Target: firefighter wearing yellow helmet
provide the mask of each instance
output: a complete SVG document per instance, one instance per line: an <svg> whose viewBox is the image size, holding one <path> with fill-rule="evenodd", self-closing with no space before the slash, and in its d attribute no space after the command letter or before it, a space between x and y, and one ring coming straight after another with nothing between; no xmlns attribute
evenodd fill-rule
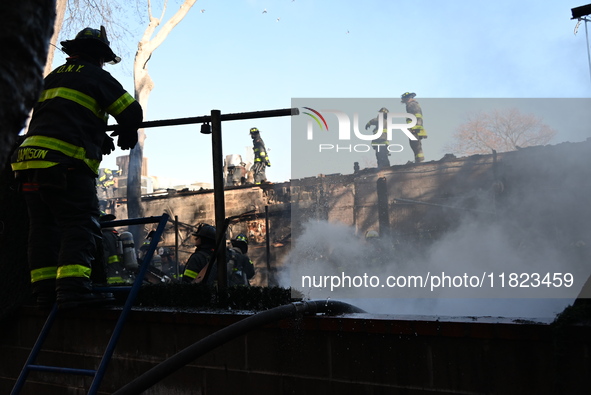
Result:
<svg viewBox="0 0 591 395"><path fill-rule="evenodd" d="M271 165L265 146L263 139L261 138L259 129L255 127L250 129L250 134L253 141L254 165L253 163L252 169L254 181L255 184L260 184L266 182L266 175L265 173L266 167L270 167Z"/></svg>
<svg viewBox="0 0 591 395"><path fill-rule="evenodd" d="M246 235L241 233L231 240L231 247L228 248L226 256L228 263L228 286L249 286L250 284L249 280L255 275L255 271L254 266L247 254L248 250L248 239Z"/></svg>
<svg viewBox="0 0 591 395"><path fill-rule="evenodd" d="M377 231L373 230L368 230L365 235L366 240L375 239L379 239L379 234Z"/></svg>
<svg viewBox="0 0 591 395"><path fill-rule="evenodd" d="M368 230L365 234L365 243L367 251L366 259L366 263L372 265L383 265L388 263L393 257L393 249L392 251L387 248L388 242L381 237L380 238L380 234L377 230Z"/></svg>
<svg viewBox="0 0 591 395"><path fill-rule="evenodd" d="M410 131L417 140L413 140L409 139L410 146L413 151L415 159L415 163L424 162L424 157L421 140L427 138L426 132L423 126L423 116L421 108L418 102L414 98L416 97L416 93L412 92L406 92L401 95L401 103L405 104L407 113L415 115L417 122L415 126L410 129ZM407 123L411 123L411 120L407 118Z"/></svg>

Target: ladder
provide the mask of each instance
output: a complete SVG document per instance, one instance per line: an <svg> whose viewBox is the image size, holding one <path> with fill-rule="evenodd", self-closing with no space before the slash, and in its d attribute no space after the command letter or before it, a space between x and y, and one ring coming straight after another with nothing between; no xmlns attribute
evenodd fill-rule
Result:
<svg viewBox="0 0 591 395"><path fill-rule="evenodd" d="M36 359L53 324L58 315L57 303L55 303L36 341L12 390L11 395L18 395L26 382L29 372L34 371L72 374L77 375L91 376L93 379L87 395L93 395L97 393L127 318L144 279L150 263L169 218L169 214L165 213L161 216L112 221L108 221L101 224L102 227L134 225L150 223L159 223L147 251L141 263L138 274L132 286L126 287L99 287L92 289L97 292L124 291L128 292L128 296L97 369L95 370L39 365L35 364Z"/></svg>

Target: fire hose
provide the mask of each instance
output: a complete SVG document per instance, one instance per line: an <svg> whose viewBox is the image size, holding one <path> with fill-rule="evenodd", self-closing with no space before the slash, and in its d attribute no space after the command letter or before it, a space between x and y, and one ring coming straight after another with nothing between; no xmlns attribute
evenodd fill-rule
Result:
<svg viewBox="0 0 591 395"><path fill-rule="evenodd" d="M298 317L305 314L314 315L318 313L331 314L335 315L357 313L366 313L361 309L341 301L322 300L320 301L305 301L292 303L264 311L243 319L208 336L182 350L154 367L116 391L112 395L135 395L145 391L163 379L201 356L223 344L254 329L282 319Z"/></svg>

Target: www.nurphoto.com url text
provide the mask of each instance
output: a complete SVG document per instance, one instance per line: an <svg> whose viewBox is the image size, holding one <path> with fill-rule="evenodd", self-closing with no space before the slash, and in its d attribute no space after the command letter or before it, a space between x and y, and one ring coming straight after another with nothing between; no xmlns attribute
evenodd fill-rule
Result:
<svg viewBox="0 0 591 395"><path fill-rule="evenodd" d="M357 288L418 288L427 289L432 292L444 288L567 288L573 287L574 277L571 273L546 272L544 273L484 272L475 275L464 273L457 275L451 275L444 272L438 273L428 273L420 275L378 276L365 273L358 275L347 275L344 271L339 275L322 275L302 276L301 286L305 288L323 288L328 289L332 292L338 289Z"/></svg>

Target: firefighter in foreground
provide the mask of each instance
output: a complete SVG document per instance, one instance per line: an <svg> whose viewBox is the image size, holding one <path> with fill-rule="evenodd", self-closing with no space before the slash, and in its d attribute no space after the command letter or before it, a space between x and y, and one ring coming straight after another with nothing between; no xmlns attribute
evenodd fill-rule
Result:
<svg viewBox="0 0 591 395"><path fill-rule="evenodd" d="M207 224L200 224L196 232L192 234L196 248L195 252L188 259L182 278L182 283L201 283L206 273L207 272L212 255L215 249L216 229L214 226ZM208 276L208 282L211 282L215 279L211 276Z"/></svg>
<svg viewBox="0 0 591 395"><path fill-rule="evenodd" d="M378 169L390 167L389 156L390 154L388 150L389 142L387 139L387 120L386 118L389 111L384 107L379 110L378 117L372 119L366 124L365 129L367 130L373 125L374 127L373 133L376 134L379 126L379 118L382 117L383 123L383 127L382 134L377 138L372 141L372 146L375 151Z"/></svg>
<svg viewBox="0 0 591 395"><path fill-rule="evenodd" d="M416 97L416 93L407 92L401 95L401 103L405 104L407 113L415 115L417 120L417 124L409 130L417 140L409 140L410 145L415 157L415 163L424 162L424 157L421 140L427 138L426 132L423 126L423 117L421 108L418 102L414 98ZM411 121L407 119L407 124Z"/></svg>
<svg viewBox="0 0 591 395"><path fill-rule="evenodd" d="M260 132L257 127L250 128L250 134L253 141L254 163L252 167L254 180L254 184L260 184L266 182L266 176L265 172L266 168L271 166L266 150L265 145L263 140L260 136Z"/></svg>
<svg viewBox="0 0 591 395"><path fill-rule="evenodd" d="M137 143L137 129L142 120L142 107L103 67L104 63L117 64L120 60L111 49L103 26L99 30L85 27L74 39L61 42L64 52L69 55L65 64L52 71L45 79L43 91L35 107L25 139L12 156L12 167L21 186L28 207L29 223L28 257L33 293L39 306L47 306L57 299L59 309L101 304L112 301L112 295L92 292L91 264L100 251L101 230L99 223L100 214L96 186L96 181L102 156L114 151L114 141L105 132L109 114L115 118L119 126L111 136L118 136L117 145L123 150L132 149Z"/></svg>

